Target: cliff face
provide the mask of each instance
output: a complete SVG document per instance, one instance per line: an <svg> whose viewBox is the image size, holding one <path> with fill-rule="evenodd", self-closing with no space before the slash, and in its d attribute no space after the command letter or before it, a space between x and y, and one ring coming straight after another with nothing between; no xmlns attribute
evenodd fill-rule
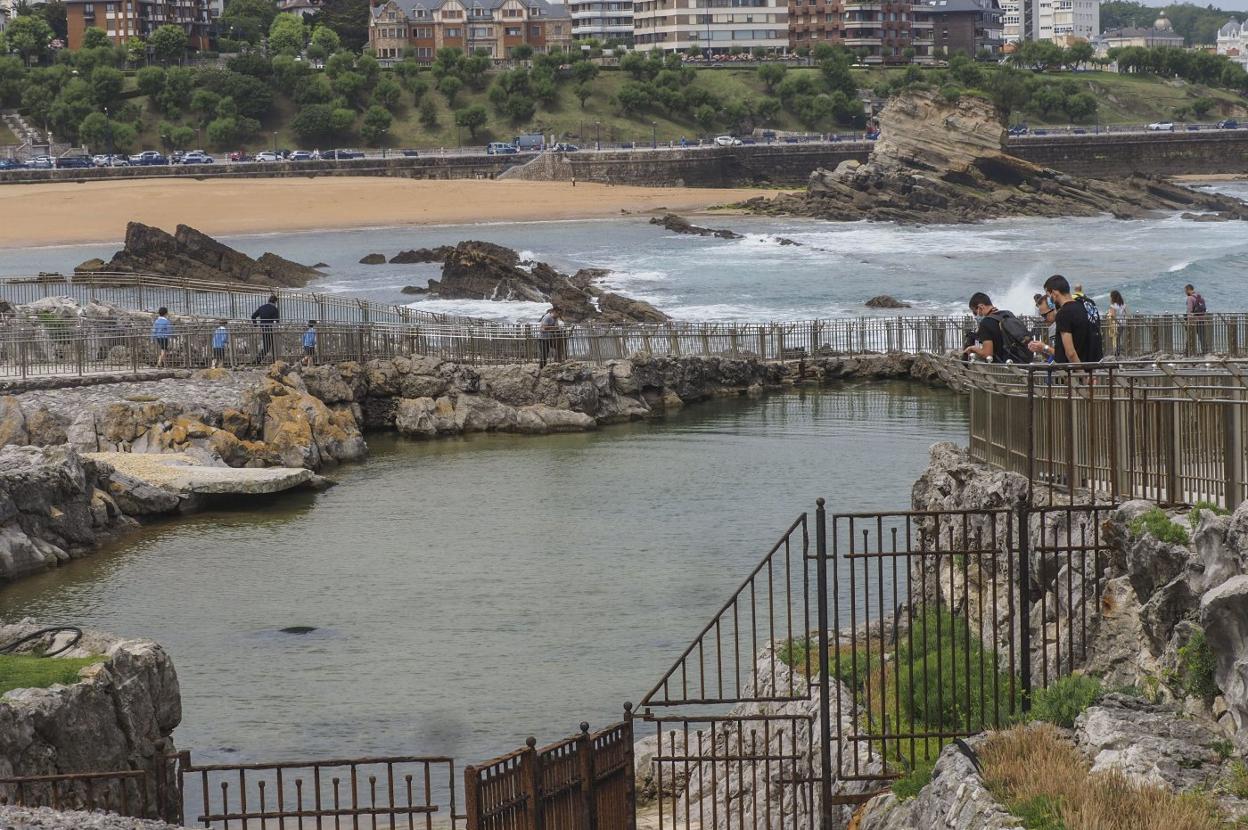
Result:
<svg viewBox="0 0 1248 830"><path fill-rule="evenodd" d="M1120 218L1137 218L1155 211L1195 211L1226 219L1248 219L1248 205L1236 199L1202 192L1140 176L1108 180L1082 178L1041 167L1009 154L1005 149L1006 130L991 102L967 95L951 103L934 91L916 91L892 99L880 115L881 133L866 164L846 160L834 170L819 169L811 174L806 193L748 200L742 205L761 214L807 216L846 221L869 220L929 223L962 223L1014 216L1060 217L1110 214Z"/></svg>
<svg viewBox="0 0 1248 830"><path fill-rule="evenodd" d="M279 287L301 287L322 275L318 271L267 252L256 260L186 225L178 225L175 234L137 222L128 222L124 247L107 262L91 260L75 268L77 273L102 272L143 272L175 277L211 281L227 281Z"/></svg>

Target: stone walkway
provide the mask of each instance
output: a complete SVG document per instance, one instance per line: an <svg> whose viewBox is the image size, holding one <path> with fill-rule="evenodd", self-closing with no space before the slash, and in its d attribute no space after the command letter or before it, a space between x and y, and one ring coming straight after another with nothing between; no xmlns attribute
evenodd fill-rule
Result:
<svg viewBox="0 0 1248 830"><path fill-rule="evenodd" d="M89 458L108 463L120 472L151 485L183 494L222 495L266 494L285 491L308 483L314 475L310 469L286 467L244 468L205 466L185 454L101 452L84 454Z"/></svg>

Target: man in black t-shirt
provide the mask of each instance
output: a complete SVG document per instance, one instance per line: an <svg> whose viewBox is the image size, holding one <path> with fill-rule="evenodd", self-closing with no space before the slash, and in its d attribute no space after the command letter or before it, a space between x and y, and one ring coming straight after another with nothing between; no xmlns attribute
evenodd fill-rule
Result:
<svg viewBox="0 0 1248 830"><path fill-rule="evenodd" d="M1009 311L996 308L988 295L979 291L970 298L969 309L980 319L975 336L976 344L968 346L963 351L964 355L974 354L983 359L1001 363L1031 363L1031 357L1025 345L1029 336L1026 326Z"/></svg>
<svg viewBox="0 0 1248 830"><path fill-rule="evenodd" d="M1099 321L1091 318L1084 303L1074 297L1067 279L1060 275L1054 275L1047 280L1044 287L1046 293L1058 307L1055 324L1056 330L1055 342L1050 347L1036 342L1029 347L1034 351L1045 351L1054 355L1055 361L1059 363L1086 363L1099 362L1103 355Z"/></svg>

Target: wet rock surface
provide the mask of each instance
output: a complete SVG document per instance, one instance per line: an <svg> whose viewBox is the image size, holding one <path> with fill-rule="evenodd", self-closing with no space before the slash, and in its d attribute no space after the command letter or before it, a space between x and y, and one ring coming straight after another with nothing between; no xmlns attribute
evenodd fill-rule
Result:
<svg viewBox="0 0 1248 830"><path fill-rule="evenodd" d="M741 239L742 235L727 229L713 229L694 225L684 218L675 214L668 213L661 217L650 218L650 224L659 225L670 231L681 234L704 236L708 236L725 239ZM795 244L791 240L787 240L789 244Z"/></svg>
<svg viewBox="0 0 1248 830"><path fill-rule="evenodd" d="M438 246L432 249L426 248L405 250L398 253L389 260L389 264L412 264L442 262L454 251L454 246Z"/></svg>
<svg viewBox="0 0 1248 830"><path fill-rule="evenodd" d="M157 273L165 276L213 281L245 282L249 284L282 287L301 287L323 275L316 270L267 252L256 260L187 225L178 225L174 234L137 222L127 224L124 247L107 262L89 261L74 269L79 273L95 271Z"/></svg>
<svg viewBox="0 0 1248 830"><path fill-rule="evenodd" d="M912 308L911 304L899 300L889 295L877 295L867 300L864 304L867 308L888 309L899 309Z"/></svg>
<svg viewBox="0 0 1248 830"><path fill-rule="evenodd" d="M1218 219L1248 219L1248 205L1234 198L1198 191L1149 177L1131 176L1110 180L1079 178L1027 162L1006 152L1006 129L992 103L969 94L949 103L936 91L917 91L891 99L880 115L881 134L865 164L849 159L833 170L819 169L811 174L805 193L753 198L739 205L759 214L814 217L842 221L872 220L917 223L965 223L1014 216L1045 217L1111 215L1120 218L1139 218L1157 211L1185 211Z"/></svg>

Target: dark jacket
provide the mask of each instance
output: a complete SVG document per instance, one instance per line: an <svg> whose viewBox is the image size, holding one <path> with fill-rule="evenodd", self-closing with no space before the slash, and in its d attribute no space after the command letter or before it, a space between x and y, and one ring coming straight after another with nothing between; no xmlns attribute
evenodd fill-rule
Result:
<svg viewBox="0 0 1248 830"><path fill-rule="evenodd" d="M259 321L260 325L265 326L271 326L279 320L279 310L275 304L266 302L257 309L251 316L252 321Z"/></svg>

